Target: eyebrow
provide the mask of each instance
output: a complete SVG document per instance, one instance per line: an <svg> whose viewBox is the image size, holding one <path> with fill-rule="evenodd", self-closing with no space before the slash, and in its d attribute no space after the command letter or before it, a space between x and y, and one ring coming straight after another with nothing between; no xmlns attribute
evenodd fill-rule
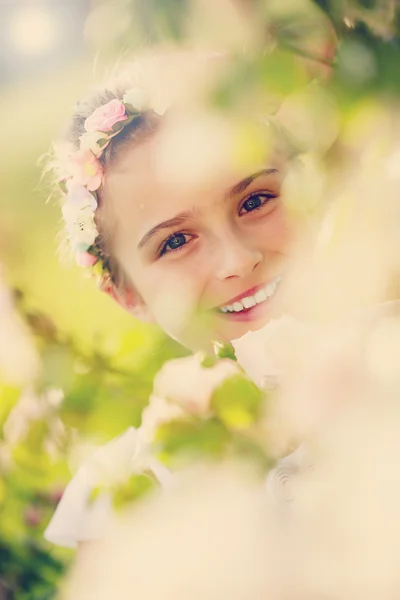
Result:
<svg viewBox="0 0 400 600"><path fill-rule="evenodd" d="M262 176L270 175L279 171L275 168L271 168L267 169L263 169L251 175L240 181L227 191L226 198L231 198L238 194L243 192L254 180Z"/></svg>
<svg viewBox="0 0 400 600"><path fill-rule="evenodd" d="M193 217L195 211L186 211L179 214L172 218L162 222L152 228L143 236L138 245L138 249L141 249L159 230L168 229L181 226L184 222ZM244 191L253 181L261 176L269 175L278 172L278 170L274 168L260 170L240 181L228 190L226 195L226 199L230 199L235 196Z"/></svg>
<svg viewBox="0 0 400 600"><path fill-rule="evenodd" d="M159 224L154 227L147 232L140 241L138 245L138 249L141 249L149 240L152 237L159 231L163 229L168 229L174 227L178 227L190 218L193 217L194 212L183 212L178 214L178 215Z"/></svg>

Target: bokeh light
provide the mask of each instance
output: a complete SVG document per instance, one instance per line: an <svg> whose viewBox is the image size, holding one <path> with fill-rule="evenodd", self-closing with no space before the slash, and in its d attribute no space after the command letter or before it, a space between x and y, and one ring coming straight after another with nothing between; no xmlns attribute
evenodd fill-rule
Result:
<svg viewBox="0 0 400 600"><path fill-rule="evenodd" d="M61 34L61 24L54 10L49 7L31 5L24 8L19 8L12 17L9 26L10 45L16 53L28 56L39 56L52 51L58 43L58 39Z"/></svg>

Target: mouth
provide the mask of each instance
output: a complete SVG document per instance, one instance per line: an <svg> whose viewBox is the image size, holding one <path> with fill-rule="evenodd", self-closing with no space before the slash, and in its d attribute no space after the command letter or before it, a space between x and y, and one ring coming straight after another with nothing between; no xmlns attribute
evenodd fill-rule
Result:
<svg viewBox="0 0 400 600"><path fill-rule="evenodd" d="M252 288L239 295L232 299L225 305L220 306L216 308L217 313L224 316L241 320L240 317L256 316L258 312L257 308L271 300L275 295L282 278L280 274L273 279L266 283Z"/></svg>

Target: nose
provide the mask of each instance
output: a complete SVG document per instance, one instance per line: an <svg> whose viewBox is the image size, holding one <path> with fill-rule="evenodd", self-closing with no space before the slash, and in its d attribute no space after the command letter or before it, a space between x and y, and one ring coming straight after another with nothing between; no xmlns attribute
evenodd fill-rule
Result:
<svg viewBox="0 0 400 600"><path fill-rule="evenodd" d="M218 279L223 280L234 277L244 277L250 274L262 260L263 256L261 251L253 246L250 240L242 238L239 232L230 232L223 236L221 235L218 240L219 245L218 252L218 260L215 274Z"/></svg>

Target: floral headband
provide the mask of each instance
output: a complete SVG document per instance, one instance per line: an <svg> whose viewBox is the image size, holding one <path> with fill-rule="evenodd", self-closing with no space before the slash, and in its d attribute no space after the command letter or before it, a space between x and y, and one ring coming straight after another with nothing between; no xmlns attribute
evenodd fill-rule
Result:
<svg viewBox="0 0 400 600"><path fill-rule="evenodd" d="M84 126L86 131L80 138L80 148L68 159L67 174L59 184L65 195L62 210L68 236L77 264L83 267L90 268L100 285L110 281L110 274L107 258L98 242L99 233L95 223L95 214L98 204L98 200L96 192L102 184L104 174L102 165L99 159L113 137L117 136L124 128L145 111L149 109L147 96L143 89L133 88L124 95L122 100L114 99L98 108L86 119ZM151 109L161 115L165 111Z"/></svg>

